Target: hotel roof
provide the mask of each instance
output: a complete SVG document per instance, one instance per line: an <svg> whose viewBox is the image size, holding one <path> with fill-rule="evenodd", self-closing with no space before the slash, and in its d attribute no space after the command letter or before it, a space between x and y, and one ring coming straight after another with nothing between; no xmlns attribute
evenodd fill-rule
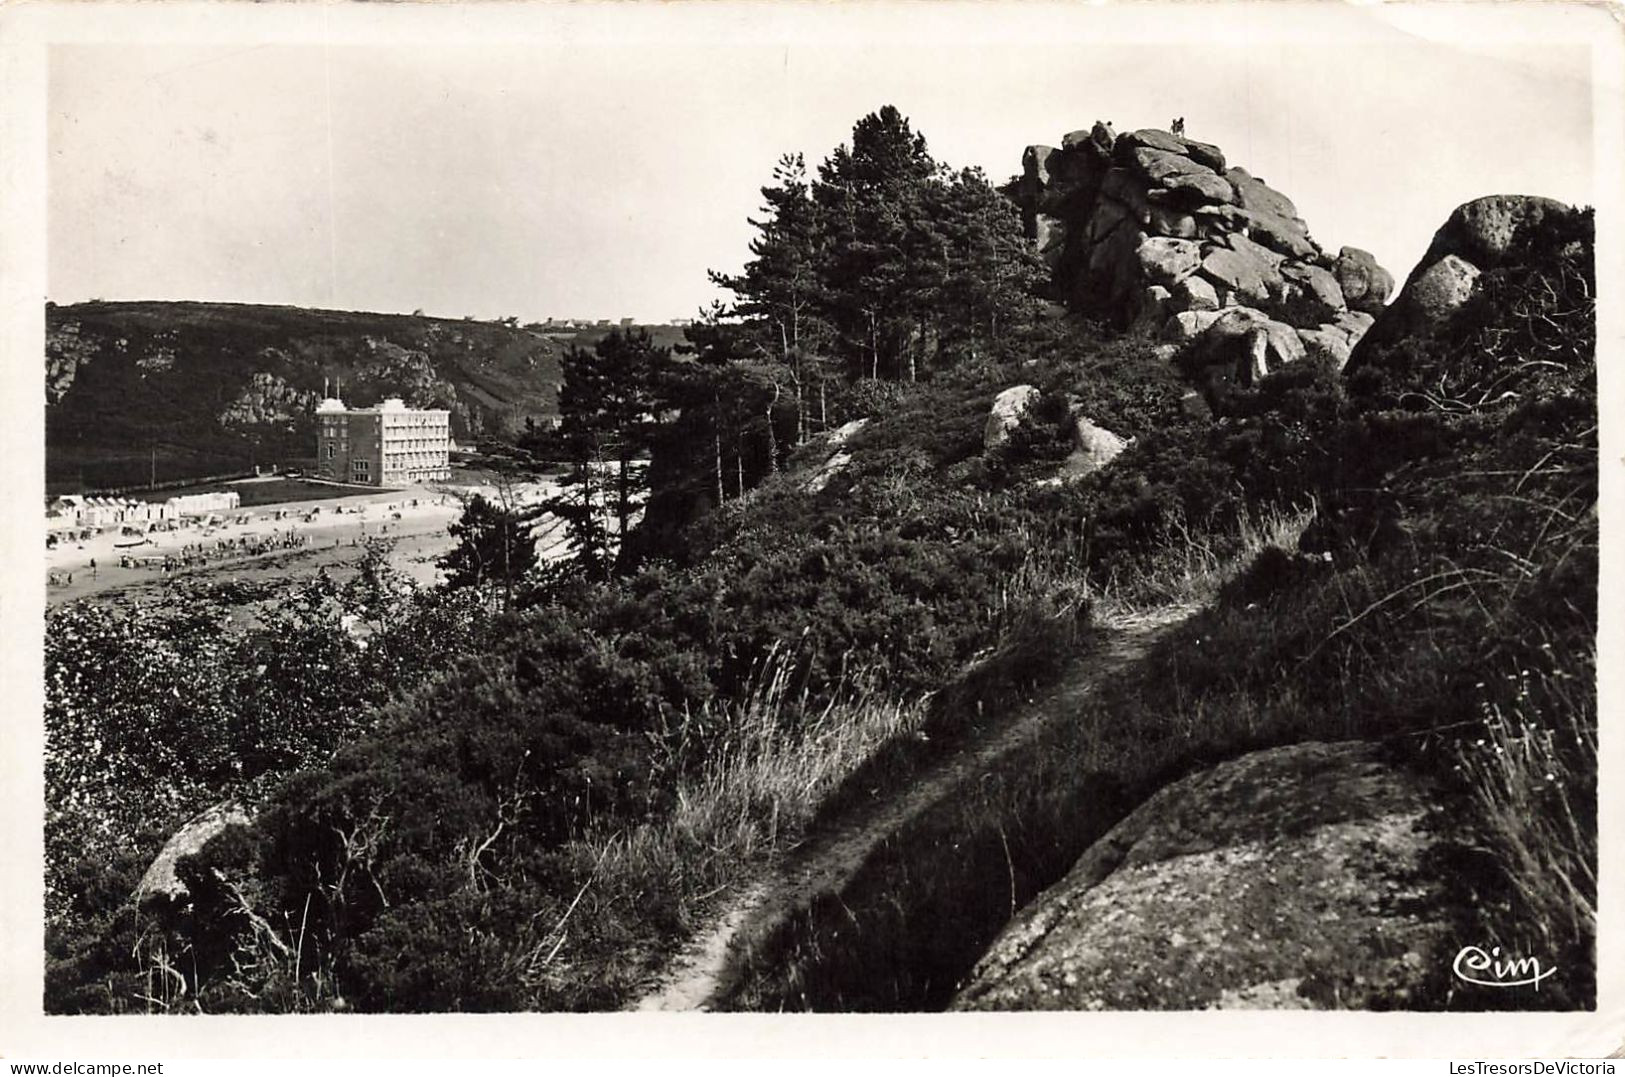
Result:
<svg viewBox="0 0 1625 1077"><path fill-rule="evenodd" d="M339 399L330 397L322 400L316 408L317 414L332 413L357 414L406 413L435 414L449 414L449 410L442 408L421 409L408 407L400 397L388 397L377 406L366 408L349 408Z"/></svg>

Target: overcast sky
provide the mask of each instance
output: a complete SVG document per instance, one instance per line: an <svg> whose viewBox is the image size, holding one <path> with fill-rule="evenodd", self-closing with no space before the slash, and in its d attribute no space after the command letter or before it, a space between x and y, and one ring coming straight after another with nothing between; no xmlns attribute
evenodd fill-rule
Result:
<svg viewBox="0 0 1625 1077"><path fill-rule="evenodd" d="M441 33L417 25L411 42L386 43L355 29L261 45L250 31L224 43L55 46L49 69L49 296L56 301L151 298L255 302L486 317L686 317L714 296L705 271L740 266L761 187L780 153L801 150L814 163L846 138L855 119L890 102L911 118L940 161L983 167L996 182L1018 170L1023 148L1106 118L1122 131L1185 117L1189 136L1211 142L1293 199L1323 247L1365 246L1402 279L1451 208L1482 193L1517 192L1593 201L1590 52L1539 33L1468 44L1370 10L1323 4L1302 24L1252 9L1206 9L1203 27L1153 11L1133 24L1101 7L979 4L926 10L824 5L782 20L765 8L654 5L559 21L556 8L497 44L485 27Z"/></svg>

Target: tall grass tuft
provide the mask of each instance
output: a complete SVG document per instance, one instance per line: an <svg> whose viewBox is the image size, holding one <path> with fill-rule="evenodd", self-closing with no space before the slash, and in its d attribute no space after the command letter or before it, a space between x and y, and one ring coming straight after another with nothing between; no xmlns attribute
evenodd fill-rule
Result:
<svg viewBox="0 0 1625 1077"><path fill-rule="evenodd" d="M1505 882L1510 906L1480 909L1480 917L1489 936L1506 946L1522 946L1565 966L1593 962L1597 893L1597 723L1594 649L1543 669L1535 662L1478 685L1482 726L1477 736L1464 738L1455 745L1456 767L1467 782L1484 842ZM1540 649L1551 655L1550 643Z"/></svg>
<svg viewBox="0 0 1625 1077"><path fill-rule="evenodd" d="M591 865L590 896L580 914L591 919L625 914L628 906L642 905L634 933L651 951L639 967L611 970L611 976L640 977L696 927L718 902L742 891L778 856L798 845L825 798L884 744L914 735L925 719L924 701L899 702L870 687L856 687L844 696L815 706L793 688L797 665L792 649L775 645L761 663L748 693L739 701L708 704L686 717L684 730L667 731L671 750L696 760L678 783L671 808L629 830L589 834L571 852ZM622 999L637 989L634 983L605 985ZM706 740L703 752L686 745L688 734ZM661 930L658 939L646 935L651 925Z"/></svg>
<svg viewBox="0 0 1625 1077"><path fill-rule="evenodd" d="M860 688L816 707L792 690L797 664L786 646L773 645L742 702L705 705L698 724L721 731L709 746L697 771L679 783L674 809L655 826L678 845L713 848L721 844L742 852L798 841L825 794L890 739L916 731L923 718L924 706L889 700L873 687Z"/></svg>
<svg viewBox="0 0 1625 1077"><path fill-rule="evenodd" d="M1286 506L1272 504L1240 512L1228 527L1194 528L1178 513L1171 514L1151 547L1154 553L1130 580L1115 580L1100 597L1103 617L1130 615L1168 606L1205 606L1218 597L1222 588L1268 549L1294 553L1300 536L1316 515L1317 507L1312 498L1307 504Z"/></svg>

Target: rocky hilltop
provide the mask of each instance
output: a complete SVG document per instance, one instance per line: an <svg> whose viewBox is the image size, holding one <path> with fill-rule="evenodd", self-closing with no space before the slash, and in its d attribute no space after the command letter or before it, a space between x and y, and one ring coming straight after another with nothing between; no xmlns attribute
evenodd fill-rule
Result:
<svg viewBox="0 0 1625 1077"><path fill-rule="evenodd" d="M1200 382L1256 380L1278 366L1311 356L1341 368L1388 298L1394 279L1368 252L1349 246L1332 255L1314 241L1291 199L1241 167L1230 165L1220 147L1157 130L1140 130L1118 135L1099 121L1092 128L1066 134L1060 148L1033 144L1024 152L1022 177L1006 189L1021 207L1026 229L1050 268L1052 296L1070 308L1158 336L1174 346L1196 343L1190 352Z"/></svg>
<svg viewBox="0 0 1625 1077"><path fill-rule="evenodd" d="M781 164L736 294L761 316L696 327L694 357L664 365L609 348L576 366L594 385L625 371L635 411L566 393L570 424L623 448L649 438L649 510L613 565L596 527L571 532L574 556L515 588L462 581L420 592L373 573L256 607L254 628L221 632L241 587L165 589L160 606L52 604L45 633L47 1007L48 1012L581 1011L657 1003L772 1012L1043 1008L1596 1009L1598 486L1593 212L1501 195L1458 208L1391 306L1392 278L1361 251L1320 249L1289 199L1206 143L1097 126L1029 155L1011 202L972 173L946 171L894 107L863 118L810 183L798 159ZM50 313L51 452L151 446L157 433L193 444L297 445L297 409L330 373L492 422L556 385L551 335L513 326L252 308L121 306ZM1541 973L1526 983L1456 973L1486 947ZM570 463L583 509L612 494L584 457ZM931 274L916 255L975 234ZM1038 279L1080 316L1056 316L1031 292ZM657 495L689 508L651 527Z"/></svg>
<svg viewBox="0 0 1625 1077"><path fill-rule="evenodd" d="M1382 1008L1436 1005L1464 986L1444 978L1471 910L1474 883L1440 874L1504 823L1464 810L1425 763L1370 741L1308 742L1250 753L1167 784L1090 845L1067 874L1013 917L964 981L951 1007L965 1010L1068 1009ZM1404 403L1378 420L1449 431L1448 451L1408 448L1362 484L1386 497L1390 515L1376 527L1357 494L1343 509L1324 506L1298 543L1300 551L1321 551L1323 530L1355 538L1353 571L1400 573L1394 562L1415 558L1410 575L1423 577L1471 549L1494 550L1486 518L1505 528L1529 524L1497 506L1522 495L1549 453L1568 452L1575 473L1585 473L1591 347L1591 223L1587 212L1535 195L1492 195L1463 204L1444 222L1397 297L1357 339L1341 379L1369 414ZM1170 218L1172 192L1223 193L1207 179L1223 169L1217 149L1193 144L1187 158L1206 170L1166 171L1161 197L1137 203L1145 211L1094 242L1099 260L1078 262L1072 229L1033 217L1051 236L1048 250L1075 303L1128 302L1178 335L1195 310L1163 315L1167 302L1206 296L1228 257L1261 244L1201 222L1246 220L1290 267L1286 247L1300 245L1298 265L1325 272L1325 261L1283 199L1267 212L1233 202L1209 214L1188 197ZM1028 150L1030 188L1049 191L1058 152L1095 161L1118 191L1173 153L1173 137L1144 131L1113 141L1100 127L1064 151ZM1217 317L1269 318L1256 340L1314 340L1321 330L1296 327L1293 315L1320 316L1290 291L1297 274L1283 271L1263 311L1242 307ZM1348 323L1371 315L1352 306L1386 294L1391 282L1367 257L1346 249L1332 265ZM1549 618L1565 576L1531 564L1528 576L1503 585L1516 596L1523 579L1541 579L1515 607ZM1513 813L1522 822L1561 781L1560 766L1543 762L1532 776L1538 792ZM1473 750L1501 755L1499 710L1486 706L1485 733L1454 770L1472 769ZM1595 502L1570 517L1577 549L1594 539ZM1569 424L1566 444L1529 442L1534 423ZM1090 219L1110 219L1125 203L1105 189L1093 199ZM1492 648L1515 647L1522 620L1494 623ZM1194 268L1172 286L1165 271L1170 248ZM1577 505L1595 497L1595 487L1579 486L1561 494ZM1526 547L1532 559L1555 547L1539 533ZM1525 454L1518 466L1485 463L1501 452ZM1508 706L1539 715L1526 693ZM1195 238L1150 234L1146 229L1196 231ZM1266 604L1241 598L1243 618ZM1525 718L1524 736L1537 734L1541 718ZM1237 198L1257 180L1233 180ZM1529 670L1506 677L1520 687ZM1472 1005L1502 1004L1479 994Z"/></svg>

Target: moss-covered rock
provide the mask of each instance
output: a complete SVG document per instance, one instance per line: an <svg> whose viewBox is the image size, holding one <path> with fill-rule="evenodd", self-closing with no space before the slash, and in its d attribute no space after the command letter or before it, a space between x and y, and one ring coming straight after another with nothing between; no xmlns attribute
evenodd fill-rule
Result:
<svg viewBox="0 0 1625 1077"><path fill-rule="evenodd" d="M1167 786L1090 848L1065 879L1034 900L996 940L955 1001L956 1010L1404 1007L1414 991L1451 960L1450 910L1443 880L1422 870L1430 851L1451 839L1430 822L1438 796L1429 781L1385 763L1372 743L1304 744L1251 754Z"/></svg>

